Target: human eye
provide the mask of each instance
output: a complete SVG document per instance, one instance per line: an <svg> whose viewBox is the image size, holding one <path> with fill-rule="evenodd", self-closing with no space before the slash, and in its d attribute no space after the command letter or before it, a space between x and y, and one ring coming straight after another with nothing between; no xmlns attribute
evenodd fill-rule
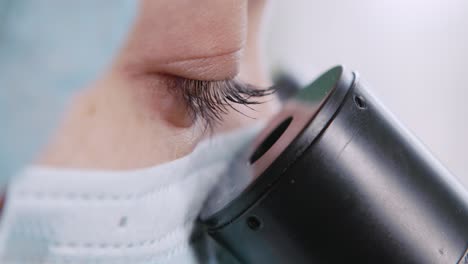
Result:
<svg viewBox="0 0 468 264"><path fill-rule="evenodd" d="M203 127L210 130L220 123L227 114L232 110L244 115L244 113L236 108L236 106L245 106L249 108L251 105L255 105L263 103L265 97L275 92L275 87L263 88L252 85L235 78L224 80L214 80L216 81L188 79L181 77L171 78L169 85L169 90L176 94L183 102L189 113L188 113L193 122L198 122L202 123Z"/></svg>

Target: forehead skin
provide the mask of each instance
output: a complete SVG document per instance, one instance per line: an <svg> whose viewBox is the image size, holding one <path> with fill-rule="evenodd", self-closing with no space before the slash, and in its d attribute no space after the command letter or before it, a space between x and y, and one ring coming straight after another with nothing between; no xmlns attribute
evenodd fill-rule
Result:
<svg viewBox="0 0 468 264"><path fill-rule="evenodd" d="M121 65L125 71L137 73L146 72L154 72L180 76L191 79L208 80L218 80L231 78L239 73L240 55L246 39L247 21L247 0L192 0L148 1L142 1L140 12L121 57Z"/></svg>

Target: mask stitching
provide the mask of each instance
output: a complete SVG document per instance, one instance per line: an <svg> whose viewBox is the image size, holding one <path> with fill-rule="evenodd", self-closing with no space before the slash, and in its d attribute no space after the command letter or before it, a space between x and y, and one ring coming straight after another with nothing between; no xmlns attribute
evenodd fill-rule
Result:
<svg viewBox="0 0 468 264"><path fill-rule="evenodd" d="M160 253L154 254L148 254L150 255L144 259L146 259L145 261L153 262L157 260L159 264L160 262L158 261L165 261L169 260L175 256L185 251L191 251L192 249L192 245L198 243L203 236L199 236L189 241L190 242L180 244L174 247L168 249ZM57 263L69 263L68 259L71 257L56 257L58 258L58 262L54 262ZM92 260L94 261L98 261L101 260L97 257Z"/></svg>
<svg viewBox="0 0 468 264"><path fill-rule="evenodd" d="M69 242L61 241L51 241L51 246L58 248L77 248L100 249L104 249L106 248L111 249L134 248L139 248L147 246L151 246L155 244L163 242L179 234L183 235L185 231L192 233L193 229L197 227L197 225L195 222L196 216L188 218L180 225L165 233L161 235L154 238L138 241L126 243L113 243L82 242L68 241ZM45 235L41 231L45 229L40 227L35 227L35 228L26 230L23 228L19 228L14 230L15 235L23 235L29 236L33 234L41 234L45 236L45 238L50 238L50 235ZM42 227L45 225L41 225Z"/></svg>
<svg viewBox="0 0 468 264"><path fill-rule="evenodd" d="M177 227L170 231L156 238L149 239L133 242L122 244L124 243L107 243L85 242L80 243L71 241L65 242L55 241L51 242L52 247L59 248L67 248L74 249L81 248L101 250L120 250L125 248L130 249L140 248L145 247L149 247L162 242L171 238L175 237L180 234L183 235L185 231L191 231L191 228L195 225L193 222L196 218L189 220L185 221L181 226ZM183 238L178 241L184 241L185 239Z"/></svg>
<svg viewBox="0 0 468 264"><path fill-rule="evenodd" d="M67 200L74 201L78 200L85 201L125 201L140 200L146 198L150 196L156 196L171 189L172 188L187 180L189 180L197 176L191 176L195 174L199 177L206 176L202 174L206 170L212 170L212 167L207 167L197 173L192 174L188 174L187 176L176 182L171 182L167 184L159 186L142 193L133 193L122 195L116 194L112 195L106 194L94 194L90 193L70 192L63 193L51 191L47 192L42 191L26 190L13 191L13 194L16 196L15 199L20 199L25 200L29 199L40 200ZM224 163L220 168L227 167Z"/></svg>
<svg viewBox="0 0 468 264"><path fill-rule="evenodd" d="M157 238L149 239L132 243L128 243L127 245L107 244L107 243L102 244L98 243L91 243L85 242L87 243L76 244L76 242L54 242L55 246L63 248L63 247L76 248L99 248L120 249L125 247L132 248L136 248L140 247L149 246L169 239L171 234L175 233L181 230L189 224L193 224L195 220L196 216L186 219L181 228L180 226L161 236ZM177 184L169 184L164 186L164 188L160 188L155 191L153 190L152 194L159 193L176 185ZM183 180L193 179L193 177L187 177ZM203 173L199 173L199 176L203 176ZM47 196L39 196L39 198L43 198ZM225 166L220 166L221 168ZM140 197L143 198L144 196Z"/></svg>
<svg viewBox="0 0 468 264"><path fill-rule="evenodd" d="M190 241L184 243L180 243L179 245L167 248L167 249L159 253L154 254L148 254L148 257L146 257L146 261L152 261L150 262L159 261L165 261L169 260L175 256L185 251L190 251L192 246L200 241L203 236L202 234L193 237ZM70 256L53 256L52 263L73 263L73 261L70 261ZM100 258L96 257L92 258L88 261L99 261L106 257L105 256ZM34 261L29 262L30 263L39 263ZM108 251L106 248L101 251ZM144 252L140 255L146 255ZM16 263L14 262L7 262L10 263Z"/></svg>
<svg viewBox="0 0 468 264"><path fill-rule="evenodd" d="M199 235L201 236L196 237L192 240L187 243L182 244L171 249L160 255L152 256L151 260L149 261L164 260L169 260L169 259L186 250L190 250L192 249L191 246L199 241L203 236Z"/></svg>

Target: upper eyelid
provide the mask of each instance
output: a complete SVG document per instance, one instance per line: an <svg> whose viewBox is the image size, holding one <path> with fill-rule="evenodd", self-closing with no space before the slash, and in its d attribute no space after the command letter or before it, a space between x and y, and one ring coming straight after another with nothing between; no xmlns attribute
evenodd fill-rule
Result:
<svg viewBox="0 0 468 264"><path fill-rule="evenodd" d="M130 65L125 68L131 68L133 71L149 73L156 73L169 76L183 76L182 78L190 80L205 80L207 81L218 80L222 81L234 78L239 73L240 57L242 48L235 48L237 49L217 54L205 55L183 58L178 58L165 61L152 61L148 59L144 59L136 65Z"/></svg>
<svg viewBox="0 0 468 264"><path fill-rule="evenodd" d="M207 60L221 58L234 56L241 52L243 49L242 45L241 47L236 47L235 49L223 52L212 54L210 54L195 56L186 57L176 58L164 61L159 61L158 63L163 65L167 65L175 63L186 63L192 61L205 61Z"/></svg>

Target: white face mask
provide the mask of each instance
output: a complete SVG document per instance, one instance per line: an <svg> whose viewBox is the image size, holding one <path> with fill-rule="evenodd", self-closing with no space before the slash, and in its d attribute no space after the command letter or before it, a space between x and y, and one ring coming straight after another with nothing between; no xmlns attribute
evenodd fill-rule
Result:
<svg viewBox="0 0 468 264"><path fill-rule="evenodd" d="M1 218L0 241L0 263L179 263L213 263L208 261L210 252L206 249L205 236L195 225L195 221L203 207L210 192L224 179L229 179L229 173L236 158L247 146L261 125L221 136L212 140L203 142L189 156L152 168L130 171L90 171L33 167L27 169L15 179L9 189L6 204Z"/></svg>

